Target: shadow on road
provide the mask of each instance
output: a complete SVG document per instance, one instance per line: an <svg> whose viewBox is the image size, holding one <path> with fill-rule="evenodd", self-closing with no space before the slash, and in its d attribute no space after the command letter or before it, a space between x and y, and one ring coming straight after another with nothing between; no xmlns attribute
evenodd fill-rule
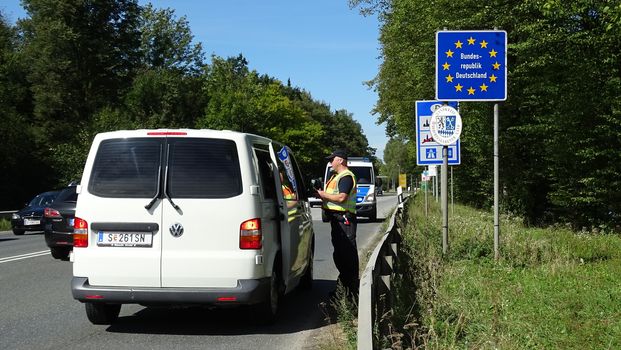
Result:
<svg viewBox="0 0 621 350"><path fill-rule="evenodd" d="M116 323L107 328L107 332L120 333L191 335L235 335L258 334L286 334L319 328L330 323L334 323L333 319L326 314L329 309L328 292L335 288L335 280L314 280L313 289L309 291L295 291L285 297L281 304L280 313L277 321L271 325L259 325L254 322L250 308L212 309L197 307L147 307L130 316L120 317Z"/></svg>

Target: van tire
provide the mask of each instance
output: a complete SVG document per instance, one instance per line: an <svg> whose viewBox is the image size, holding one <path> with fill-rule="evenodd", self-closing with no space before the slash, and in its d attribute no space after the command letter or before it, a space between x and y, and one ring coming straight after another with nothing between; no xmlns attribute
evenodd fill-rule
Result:
<svg viewBox="0 0 621 350"><path fill-rule="evenodd" d="M69 260L69 254L70 250L66 248L60 247L51 247L50 250L53 258L65 261Z"/></svg>
<svg viewBox="0 0 621 350"><path fill-rule="evenodd" d="M254 310L253 310L258 324L272 324L276 320L279 309L279 305L281 296L281 291L280 264L274 264L274 268L270 280L270 286L267 297L267 300L255 306Z"/></svg>
<svg viewBox="0 0 621 350"><path fill-rule="evenodd" d="M85 307L87 316L90 322L97 325L108 325L114 323L118 318L120 312L121 304L114 304L96 303L86 302Z"/></svg>
<svg viewBox="0 0 621 350"><path fill-rule="evenodd" d="M24 230L16 229L11 230L13 231L14 235L23 235L25 231Z"/></svg>
<svg viewBox="0 0 621 350"><path fill-rule="evenodd" d="M374 207L372 212L371 213L369 217L370 221L374 222L377 221L377 207Z"/></svg>

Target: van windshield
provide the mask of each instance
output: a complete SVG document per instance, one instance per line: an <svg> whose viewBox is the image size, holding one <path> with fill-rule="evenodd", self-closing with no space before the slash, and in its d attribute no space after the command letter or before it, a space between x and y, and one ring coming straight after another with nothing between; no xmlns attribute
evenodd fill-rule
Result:
<svg viewBox="0 0 621 350"><path fill-rule="evenodd" d="M357 184L372 184L373 180L371 170L373 168L369 167L349 166L348 169L353 172L356 178ZM328 167L326 181L332 176L333 172L332 167Z"/></svg>
<svg viewBox="0 0 621 350"><path fill-rule="evenodd" d="M360 167L350 166L349 169L351 171L355 174L357 182L357 184L371 184L372 182L371 167Z"/></svg>
<svg viewBox="0 0 621 350"><path fill-rule="evenodd" d="M58 193L59 192L53 192L49 193L41 194L38 195L29 202L28 206L32 207L39 206L46 206L53 202L56 197Z"/></svg>

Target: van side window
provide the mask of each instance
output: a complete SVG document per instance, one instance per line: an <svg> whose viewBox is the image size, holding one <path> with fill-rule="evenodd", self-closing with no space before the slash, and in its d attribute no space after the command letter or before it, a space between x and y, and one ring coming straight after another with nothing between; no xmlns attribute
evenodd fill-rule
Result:
<svg viewBox="0 0 621 350"><path fill-rule="evenodd" d="M276 199L275 192L275 181L273 175L272 163L268 150L253 149L258 162L262 192L264 199Z"/></svg>
<svg viewBox="0 0 621 350"><path fill-rule="evenodd" d="M149 198L154 196L157 192L158 183L157 183L160 161L161 139L132 138L130 139L111 139L103 141L100 145L96 155L89 182L88 191L96 196L118 198L122 197L129 198Z"/></svg>
<svg viewBox="0 0 621 350"><path fill-rule="evenodd" d="M221 139L193 138L169 138L170 150L168 168L168 193L173 198L228 198L236 196L242 193L242 184L240 167L236 145L234 141Z"/></svg>

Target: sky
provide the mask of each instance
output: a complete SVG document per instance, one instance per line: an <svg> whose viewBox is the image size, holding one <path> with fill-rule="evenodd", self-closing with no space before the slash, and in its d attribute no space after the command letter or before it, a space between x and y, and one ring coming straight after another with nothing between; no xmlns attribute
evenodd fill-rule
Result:
<svg viewBox="0 0 621 350"><path fill-rule="evenodd" d="M357 9L350 9L347 0L217 0L154 0L150 1L138 0L141 5L151 2L156 8L172 8L178 18L185 16L189 23L195 42L200 42L208 59L213 54L223 57L236 56L241 53L247 60L250 68L261 74L266 74L286 83L289 78L292 85L308 91L315 100L324 101L334 110L345 109L360 123L371 147L377 149L376 156L381 159L387 139L384 125L376 125L377 116L370 114L377 101L377 94L363 83L375 78L381 62L379 58L379 23L375 16L363 17ZM0 0L0 9L11 23L27 15L18 0Z"/></svg>

